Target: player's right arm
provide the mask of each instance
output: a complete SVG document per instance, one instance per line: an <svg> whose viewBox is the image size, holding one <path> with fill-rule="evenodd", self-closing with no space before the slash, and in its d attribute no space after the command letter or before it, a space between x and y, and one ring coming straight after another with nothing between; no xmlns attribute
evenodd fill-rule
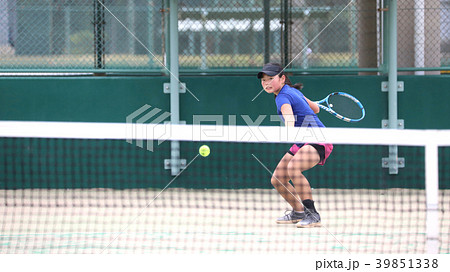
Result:
<svg viewBox="0 0 450 272"><path fill-rule="evenodd" d="M290 104L283 104L280 109L282 114L285 121L285 126L288 127L294 127L295 125L295 119L292 107Z"/></svg>

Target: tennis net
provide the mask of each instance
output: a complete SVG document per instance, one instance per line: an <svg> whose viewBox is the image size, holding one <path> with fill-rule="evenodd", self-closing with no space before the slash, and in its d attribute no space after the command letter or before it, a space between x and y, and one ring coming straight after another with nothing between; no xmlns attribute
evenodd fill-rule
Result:
<svg viewBox="0 0 450 272"><path fill-rule="evenodd" d="M450 253L450 130L331 129L232 126L46 122L23 122L1 121L0 127L0 253L278 253ZM277 224L276 219L293 210L270 183L274 169L294 142L333 143L334 149L324 166L318 166L303 172L311 184L315 205L320 214L322 226L317 228L297 228L295 224ZM212 150L208 157L199 157L198 148L206 143ZM389 174L389 168L399 168L397 174Z"/></svg>

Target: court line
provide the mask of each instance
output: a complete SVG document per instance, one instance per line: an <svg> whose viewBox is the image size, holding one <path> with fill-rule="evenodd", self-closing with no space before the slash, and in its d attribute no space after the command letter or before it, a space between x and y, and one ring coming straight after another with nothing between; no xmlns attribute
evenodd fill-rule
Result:
<svg viewBox="0 0 450 272"><path fill-rule="evenodd" d="M322 224L322 226L340 245L349 253L351 253L342 243L331 231ZM277 177L275 177L278 182L298 201L300 202L300 204L305 208L303 209L310 210L304 206L300 199L297 199L295 195L292 194L281 182ZM252 156L265 168L273 177L273 173L257 158L252 152Z"/></svg>
<svg viewBox="0 0 450 272"><path fill-rule="evenodd" d="M101 254L121 235L129 228L131 224L135 222L151 204L169 187L177 177L181 175L196 159L199 155L198 153L186 166L186 167L179 172L159 193L149 202L148 202L146 206L140 210L137 216L127 223L127 224L119 233L119 234L110 241L107 246L102 249L100 253Z"/></svg>
<svg viewBox="0 0 450 272"><path fill-rule="evenodd" d="M147 46L145 46L143 42L138 38L137 38L135 34L126 27L110 10L99 0L96 1L101 4L128 32L132 35L137 42L141 45L156 59L158 63L164 67L179 83L181 83L180 79L173 74L170 70L170 69L165 66L150 50ZM186 91L188 91L199 103L200 101L186 86L186 87Z"/></svg>
<svg viewBox="0 0 450 272"><path fill-rule="evenodd" d="M288 64L284 67L280 73L282 73L286 68L287 67L304 51L308 48L309 48L309 45L315 41L333 22L341 15L344 10L348 8L348 6L355 0L351 0L333 19L311 40ZM252 100L252 102L264 91L264 87Z"/></svg>

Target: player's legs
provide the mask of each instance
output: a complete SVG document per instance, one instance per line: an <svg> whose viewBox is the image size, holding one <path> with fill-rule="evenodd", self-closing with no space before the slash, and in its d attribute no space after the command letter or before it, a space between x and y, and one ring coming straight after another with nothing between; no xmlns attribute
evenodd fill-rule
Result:
<svg viewBox="0 0 450 272"><path fill-rule="evenodd" d="M301 200L312 199L311 188L309 182L302 172L310 169L317 165L320 161L320 157L318 152L313 146L309 145L304 145L298 150L296 154L292 157L287 166L288 176L292 181L299 196Z"/></svg>
<svg viewBox="0 0 450 272"><path fill-rule="evenodd" d="M271 182L274 187L278 192L289 204L294 210L299 212L303 211L303 206L301 203L301 199L293 186L289 183L290 177L288 171L288 166L290 162L294 156L288 153L286 153L280 161L277 166L271 178Z"/></svg>
<svg viewBox="0 0 450 272"><path fill-rule="evenodd" d="M297 223L304 218L303 206L299 197L291 183L289 182L290 178L288 174L287 167L290 161L294 156L288 153L287 152L283 158L280 161L275 170L272 177L271 182L274 187L283 198L289 203L293 210L289 213L286 213L284 216L277 218L276 222L279 224L286 224Z"/></svg>
<svg viewBox="0 0 450 272"><path fill-rule="evenodd" d="M302 203L305 209L305 215L304 219L297 224L297 227L306 228L312 227L316 227L320 226L321 222L319 213L315 210L311 189L309 182L302 172L312 168L319 163L321 159L318 150L314 147L310 145L303 145L297 152L292 159L288 162L288 173L291 180L294 185L295 189L302 200Z"/></svg>

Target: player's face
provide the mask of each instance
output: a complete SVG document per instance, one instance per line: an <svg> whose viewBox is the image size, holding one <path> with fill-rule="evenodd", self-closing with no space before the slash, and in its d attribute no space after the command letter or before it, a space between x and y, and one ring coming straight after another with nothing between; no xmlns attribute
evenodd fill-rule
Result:
<svg viewBox="0 0 450 272"><path fill-rule="evenodd" d="M261 79L261 83L264 89L267 93L274 93L276 96L280 91L283 86L284 86L285 82L285 77L284 75L280 77L278 75L272 76L268 76L265 73Z"/></svg>

